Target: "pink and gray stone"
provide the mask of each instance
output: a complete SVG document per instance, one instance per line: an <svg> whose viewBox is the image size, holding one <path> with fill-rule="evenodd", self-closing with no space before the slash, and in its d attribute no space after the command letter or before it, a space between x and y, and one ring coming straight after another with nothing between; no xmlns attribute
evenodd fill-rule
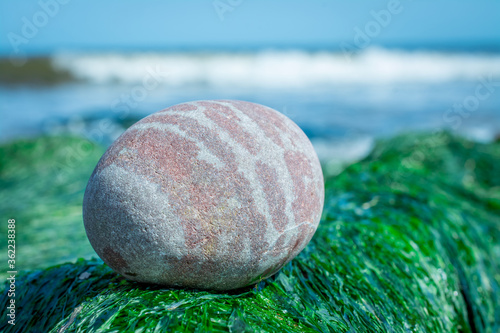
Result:
<svg viewBox="0 0 500 333"><path fill-rule="evenodd" d="M225 290L246 286L271 276L299 253L311 239L319 223L324 201L324 185L321 167L310 141L297 125L285 116L270 108L249 102L227 100L190 102L173 106L142 119L123 133L105 153L96 167L87 185L83 206L83 215L86 231L91 244L99 256L114 270L131 280L190 288Z"/></svg>

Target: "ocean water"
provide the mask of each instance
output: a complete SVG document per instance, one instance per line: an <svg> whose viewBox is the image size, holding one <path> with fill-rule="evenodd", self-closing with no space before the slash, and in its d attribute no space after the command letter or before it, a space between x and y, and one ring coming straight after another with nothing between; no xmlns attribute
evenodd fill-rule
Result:
<svg viewBox="0 0 500 333"><path fill-rule="evenodd" d="M101 53L59 53L45 59L49 67L39 69L44 76L61 79L59 83L51 84L38 83L28 76L15 82L4 76L0 86L0 142L19 137L64 131L76 132L107 145L123 131L119 121L128 117L140 118L174 104L200 99L238 99L261 103L282 112L296 122L312 140L321 159L354 160L369 151L375 139L409 131L430 131L448 129L480 141L491 141L500 134L500 53L424 51L370 48L350 57L340 52L275 51L237 52ZM113 124L95 132L101 118L112 119ZM7 68L15 74L17 68Z"/></svg>

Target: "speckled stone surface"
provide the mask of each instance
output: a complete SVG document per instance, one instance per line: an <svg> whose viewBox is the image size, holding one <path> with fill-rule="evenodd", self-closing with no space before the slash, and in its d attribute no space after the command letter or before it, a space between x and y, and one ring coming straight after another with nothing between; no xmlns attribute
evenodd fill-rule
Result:
<svg viewBox="0 0 500 333"><path fill-rule="evenodd" d="M267 107L249 102L220 100L216 101L198 101L176 105L151 115L139 121L120 136L102 157L91 176L86 189L83 205L83 218L89 240L96 252L110 267L130 280L191 288L225 290L246 286L272 275L299 253L311 239L319 223L324 201L324 185L321 167L311 143L298 126L285 116Z"/></svg>

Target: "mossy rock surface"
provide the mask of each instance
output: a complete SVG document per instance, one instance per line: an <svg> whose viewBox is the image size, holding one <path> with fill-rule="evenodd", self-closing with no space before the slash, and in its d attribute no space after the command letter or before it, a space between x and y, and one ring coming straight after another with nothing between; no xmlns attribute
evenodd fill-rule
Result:
<svg viewBox="0 0 500 333"><path fill-rule="evenodd" d="M0 331L13 332L178 332L188 331L277 332L498 332L500 328L500 163L500 143L478 144L442 133L431 135L407 135L379 142L368 158L350 166L339 175L326 178L326 199L322 222L312 241L301 254L274 276L254 286L227 293L163 288L127 282L99 260L92 259L78 210L86 180L103 149L78 138L43 138L1 146L1 184L0 211L3 216L16 217L19 265L28 270L18 275L16 297L16 327L8 326L4 305L1 311ZM62 172L51 167L70 145L89 148L81 151L77 168L63 168L65 178L58 183L50 181ZM49 264L73 259L70 255L88 258L47 268ZM0 295L0 304L7 304L8 297L5 289ZM41 149L38 155L30 152L37 145Z"/></svg>

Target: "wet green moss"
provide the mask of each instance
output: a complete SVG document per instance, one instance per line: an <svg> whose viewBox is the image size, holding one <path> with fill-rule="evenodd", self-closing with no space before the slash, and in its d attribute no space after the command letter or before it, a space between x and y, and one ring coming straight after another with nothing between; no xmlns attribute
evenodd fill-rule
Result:
<svg viewBox="0 0 500 333"><path fill-rule="evenodd" d="M81 260L44 269L27 271L18 276L17 313L15 330L0 321L0 329L16 331L127 332L198 331L267 332L497 332L500 324L500 144L477 144L441 133L432 135L407 135L380 142L366 159L350 166L339 175L326 178L326 199L322 223L312 241L300 255L274 276L258 285L227 293L163 288L128 282L97 260ZM94 147L54 190L46 178L58 174L46 171L67 144L78 144L78 139L43 138L12 148L14 144L2 147L2 199L0 205L2 215L16 217L20 237L25 237L18 250L19 259L28 270L65 259L60 254L84 255L88 246L83 230L79 208L85 182L103 149ZM46 250L34 260L22 257L35 254L41 243L33 230L58 243L57 255ZM48 156L22 153L40 144L55 145ZM54 218L75 234L71 240L65 240L54 230ZM0 297L0 304L7 304L5 290ZM25 189L16 188L37 182L41 182ZM25 194L30 200L21 200Z"/></svg>
<svg viewBox="0 0 500 333"><path fill-rule="evenodd" d="M89 177L105 149L88 141L73 137L42 137L34 140L21 140L0 146L0 214L5 220L0 225L1 234L7 233L7 218L14 218L16 222L16 262L18 270L41 268L82 257L89 258L95 254L86 237L82 222L82 203L84 190ZM7 267L7 261L0 261L0 278L5 279ZM0 242L0 253L7 253L7 241Z"/></svg>

